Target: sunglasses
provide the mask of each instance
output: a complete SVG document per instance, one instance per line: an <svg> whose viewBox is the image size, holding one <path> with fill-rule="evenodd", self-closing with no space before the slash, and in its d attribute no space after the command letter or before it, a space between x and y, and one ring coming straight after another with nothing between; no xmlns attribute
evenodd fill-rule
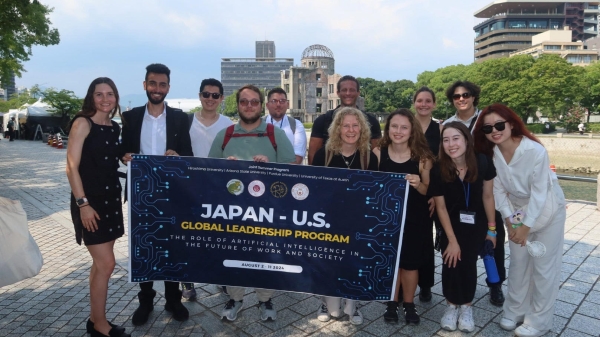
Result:
<svg viewBox="0 0 600 337"><path fill-rule="evenodd" d="M204 98L208 98L212 96L213 99L218 99L223 95L219 93L213 93L202 91L204 92L200 92L200 93Z"/></svg>
<svg viewBox="0 0 600 337"><path fill-rule="evenodd" d="M506 121L500 121L502 122L497 122L493 125L483 125L481 129L484 134L490 134L494 131L492 130L495 129L498 131L502 131L505 130L506 125Z"/></svg>
<svg viewBox="0 0 600 337"><path fill-rule="evenodd" d="M255 99L251 100L243 99L242 98L239 102L240 105L246 107L244 106L248 106L249 104L253 107L255 107L259 105L260 103L260 101Z"/></svg>
<svg viewBox="0 0 600 337"><path fill-rule="evenodd" d="M462 98L467 99L471 97L472 96L471 93L464 93L462 94L453 94L452 96L453 100L459 100L462 96Z"/></svg>

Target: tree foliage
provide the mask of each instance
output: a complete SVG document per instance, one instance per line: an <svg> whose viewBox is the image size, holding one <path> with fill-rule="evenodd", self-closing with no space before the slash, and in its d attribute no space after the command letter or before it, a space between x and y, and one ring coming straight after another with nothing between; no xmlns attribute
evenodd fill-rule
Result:
<svg viewBox="0 0 600 337"><path fill-rule="evenodd" d="M55 110L50 112L61 117L64 124L73 117L77 112L81 110L83 99L78 98L73 91L62 89L59 91L53 88L50 88L40 91L44 101Z"/></svg>
<svg viewBox="0 0 600 337"><path fill-rule="evenodd" d="M359 82L361 95L365 100L365 110L371 112L391 112L399 108L410 108L412 101L412 93L414 93L414 83L409 80L388 81L384 82L369 78L356 78Z"/></svg>
<svg viewBox="0 0 600 337"><path fill-rule="evenodd" d="M53 9L40 3L38 0L0 0L0 81L7 84L12 75L20 76L24 69L23 62L27 62L32 54L31 48L35 45L41 45L46 46L58 44L60 40L58 30L51 27L51 23L48 17Z"/></svg>
<svg viewBox="0 0 600 337"><path fill-rule="evenodd" d="M36 98L32 97L29 92L25 93L20 94L14 93L8 101L4 101L0 100L0 112L7 112L11 109L18 109L26 104L32 104L36 102Z"/></svg>
<svg viewBox="0 0 600 337"><path fill-rule="evenodd" d="M562 120L567 133L573 131L578 130L578 125L584 122L586 112L585 108L579 106L575 106L568 110L568 111L565 115Z"/></svg>
<svg viewBox="0 0 600 337"><path fill-rule="evenodd" d="M223 111L223 115L230 117L237 116L238 110L237 112L237 107L236 96L237 90L230 95L225 98L224 103L225 101L225 106Z"/></svg>

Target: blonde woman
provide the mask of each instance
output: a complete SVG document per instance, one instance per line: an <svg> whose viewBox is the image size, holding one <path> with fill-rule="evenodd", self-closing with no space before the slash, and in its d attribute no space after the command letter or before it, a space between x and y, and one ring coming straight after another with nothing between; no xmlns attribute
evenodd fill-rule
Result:
<svg viewBox="0 0 600 337"><path fill-rule="evenodd" d="M312 166L321 166L350 169L371 170L378 171L378 162L377 158L370 148L370 140L371 136L370 127L366 120L365 116L360 110L350 107L346 107L336 112L333 121L328 130L330 137L326 145L317 151L312 162ZM332 316L338 318L347 313L350 317L350 323L357 325L362 324L363 316L359 309L355 300L346 299L342 309L342 298L325 296L318 312L319 321L326 322L330 320Z"/></svg>

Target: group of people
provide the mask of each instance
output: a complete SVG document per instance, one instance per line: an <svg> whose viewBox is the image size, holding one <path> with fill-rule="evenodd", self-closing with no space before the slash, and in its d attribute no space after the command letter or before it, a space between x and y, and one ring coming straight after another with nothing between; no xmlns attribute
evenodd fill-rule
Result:
<svg viewBox="0 0 600 337"><path fill-rule="evenodd" d="M356 108L361 86L353 76L344 76L336 83L341 105L318 117L314 122L308 148L308 165L404 173L409 189L394 301L388 301L384 319L389 322L398 322L400 302L407 324L419 324L420 319L413 300L418 289L420 302L431 301L435 274L433 229L435 224L438 247L443 257L442 288L448 306L440 322L443 329L470 332L475 329L472 306L477 280L476 262L487 239L492 244L500 281L489 284L491 303L503 307L502 328L515 331L518 336L540 336L551 328L554 304L558 293L565 213L564 195L549 167L548 155L538 139L527 130L519 117L506 106L497 103L478 111L479 88L471 82L455 82L445 94L457 109L456 115L440 124L431 117L436 105L435 92L423 86L413 97L415 114L407 109L399 109L387 116L383 132L376 118ZM124 328L107 321L105 311L109 278L115 267L113 248L116 239L124 234L121 187L118 174L119 161L129 162L134 154L205 157L293 164L302 164L307 150L307 140L302 122L285 115L289 105L286 92L280 88L272 89L266 96L254 85L245 85L236 92L239 120L237 124L217 112L224 98L222 84L216 79L203 80L198 94L203 108L191 116L164 103L170 87L170 70L160 63L147 66L143 86L148 98L147 104L122 113L123 130L111 118L120 111L118 90L111 79L100 77L90 84L81 110L72 121L67 158L67 173L72 190L71 211L78 243L84 242L93 260L90 276L90 317L86 325L91 336L129 336ZM347 315L352 324L362 324L363 318L357 301L324 296L316 317L322 322ZM165 281L165 308L178 322L189 318L178 282ZM145 324L153 310L156 293L151 282L142 282L138 293L139 305L132 318L133 325ZM233 322L243 307L244 287L227 286L228 298L220 316ZM273 290L255 288L261 320L276 319L276 310L272 302ZM542 241L549 250L542 258L532 258L524 247L528 240ZM510 263L506 301L501 286L507 275L504 264L505 232L510 240ZM526 214L519 227L511 223L511 214L518 209ZM194 284L187 283L182 286L188 300L195 297ZM262 117L264 105L269 113Z"/></svg>

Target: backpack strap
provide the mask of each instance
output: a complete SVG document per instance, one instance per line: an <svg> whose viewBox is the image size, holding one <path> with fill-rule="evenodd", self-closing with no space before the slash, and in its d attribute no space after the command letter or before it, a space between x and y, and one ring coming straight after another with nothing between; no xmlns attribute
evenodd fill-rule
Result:
<svg viewBox="0 0 600 337"><path fill-rule="evenodd" d="M238 134L234 133L234 129L235 125L230 125L226 130L222 146L222 150L224 150L226 146L232 137L234 138L245 137L262 137L267 136L276 152L277 150L277 145L275 140L274 129L275 128L273 124L267 124L266 133L244 133Z"/></svg>
<svg viewBox="0 0 600 337"><path fill-rule="evenodd" d="M188 114L189 123L189 127L191 130L193 122L195 117L195 113L190 113L192 114Z"/></svg>
<svg viewBox="0 0 600 337"><path fill-rule="evenodd" d="M232 137L234 132L234 125L231 125L227 127L224 138L222 146L222 150L224 150L226 146Z"/></svg>
<svg viewBox="0 0 600 337"><path fill-rule="evenodd" d="M289 124L293 134L295 134L296 126L296 121L293 117L289 116L287 116Z"/></svg>

